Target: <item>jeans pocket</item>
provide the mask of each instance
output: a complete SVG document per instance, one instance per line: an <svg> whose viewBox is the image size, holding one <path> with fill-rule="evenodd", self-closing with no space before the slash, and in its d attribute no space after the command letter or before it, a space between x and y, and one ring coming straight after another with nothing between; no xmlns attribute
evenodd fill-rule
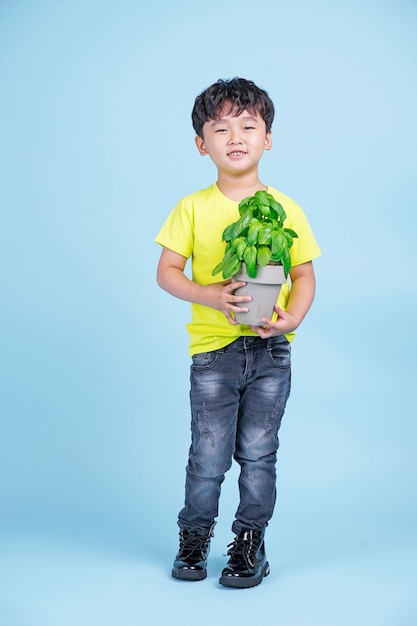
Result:
<svg viewBox="0 0 417 626"><path fill-rule="evenodd" d="M201 371L209 369L215 366L220 359L222 354L223 354L224 350L214 350L214 351L198 353L192 356L192 369L196 371Z"/></svg>
<svg viewBox="0 0 417 626"><path fill-rule="evenodd" d="M279 336L268 339L268 343L267 350L269 358L274 366L281 368L286 368L290 367L291 363L291 346L285 336Z"/></svg>

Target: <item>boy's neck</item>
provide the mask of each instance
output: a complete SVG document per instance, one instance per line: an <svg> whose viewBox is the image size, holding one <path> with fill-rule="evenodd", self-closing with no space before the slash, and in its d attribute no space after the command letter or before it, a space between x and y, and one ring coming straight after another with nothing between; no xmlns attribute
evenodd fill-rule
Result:
<svg viewBox="0 0 417 626"><path fill-rule="evenodd" d="M231 200L239 202L245 198L252 195L259 190L267 190L267 186L259 180L258 176L254 177L227 177L218 175L217 186L223 194Z"/></svg>

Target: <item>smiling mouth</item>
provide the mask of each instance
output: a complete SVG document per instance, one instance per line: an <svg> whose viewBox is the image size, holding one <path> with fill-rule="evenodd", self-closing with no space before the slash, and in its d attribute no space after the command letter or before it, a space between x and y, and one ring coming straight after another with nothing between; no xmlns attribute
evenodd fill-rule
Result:
<svg viewBox="0 0 417 626"><path fill-rule="evenodd" d="M242 151L233 151L228 153L228 156L235 157L241 156L246 154L246 152Z"/></svg>

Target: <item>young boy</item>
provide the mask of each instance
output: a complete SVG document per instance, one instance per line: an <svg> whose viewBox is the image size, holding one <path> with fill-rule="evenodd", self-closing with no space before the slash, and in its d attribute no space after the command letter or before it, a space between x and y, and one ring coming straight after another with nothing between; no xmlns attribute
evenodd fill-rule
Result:
<svg viewBox="0 0 417 626"><path fill-rule="evenodd" d="M206 189L188 195L176 205L155 239L163 248L157 271L157 280L160 287L176 297L191 302L192 320L187 326L190 336L191 376L191 444L186 472L185 503L179 514L180 546L172 571L173 577L186 580L201 580L207 577L207 557L217 515L221 485L234 457L240 467L239 484L240 501L231 530L237 535L228 552L229 559L219 581L223 586L247 588L258 585L269 572L264 539L265 529L272 516L276 497L276 459L279 442L278 432L290 390L290 342L312 303L315 291L315 279L312 260L321 254L302 209L292 199L259 181L258 166L264 151L272 148L271 129L275 108L267 93L247 79L218 80L196 98L192 114L196 145L201 156L209 155L217 168L217 182ZM239 218L238 203L258 190L266 190L281 203L288 215L285 225L298 233L291 250L292 267L288 283L282 287L273 319L263 319L264 326L254 327L236 324L233 314L241 309L236 304L250 301L250 296L236 296L233 291L246 283L220 280L211 272L224 255L223 228ZM192 257L192 280L184 274L186 262Z"/></svg>

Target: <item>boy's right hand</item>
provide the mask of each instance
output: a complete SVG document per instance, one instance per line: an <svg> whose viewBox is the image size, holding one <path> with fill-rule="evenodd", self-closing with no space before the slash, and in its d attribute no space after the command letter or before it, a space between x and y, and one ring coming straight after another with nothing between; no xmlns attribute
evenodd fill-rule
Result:
<svg viewBox="0 0 417 626"><path fill-rule="evenodd" d="M232 282L231 279L221 282L201 285L191 280L184 274L184 270L187 258L167 248L163 248L157 270L157 279L159 286L176 297L193 303L211 307L222 312L231 325L238 325L231 313L242 311L247 312L246 308L237 307L235 303L242 302L249 302L252 298L249 296L236 296L233 292L239 287L246 285L246 282Z"/></svg>
<svg viewBox="0 0 417 626"><path fill-rule="evenodd" d="M207 305L220 311L225 315L230 324L235 325L239 325L231 314L235 312L246 312L248 311L247 307L238 307L236 303L250 302L253 299L249 296L240 296L234 295L234 291L238 288L246 285L246 282L238 281L232 283L231 279L222 282L209 284L204 287L207 298Z"/></svg>

